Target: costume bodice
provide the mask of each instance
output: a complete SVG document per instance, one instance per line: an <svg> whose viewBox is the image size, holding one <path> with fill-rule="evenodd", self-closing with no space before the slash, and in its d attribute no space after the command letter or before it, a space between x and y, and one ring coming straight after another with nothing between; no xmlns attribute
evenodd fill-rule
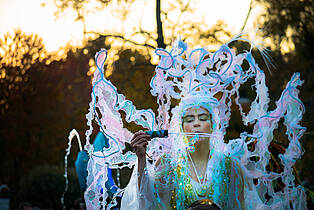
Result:
<svg viewBox="0 0 314 210"><path fill-rule="evenodd" d="M159 174L159 181L160 179L160 175L166 175L167 178L163 177L162 180L169 185L172 185L171 201L170 201L172 209L183 209L189 206L197 200L205 199L209 199L220 205L223 209L227 207L231 199L229 190L229 186L231 182L231 158L226 156L222 154L215 154L208 160L206 174L204 181L198 182L191 178L189 171L190 166L187 160L183 159L176 161L170 161L168 166L163 168L165 169L162 174ZM158 188L158 185L154 186Z"/></svg>

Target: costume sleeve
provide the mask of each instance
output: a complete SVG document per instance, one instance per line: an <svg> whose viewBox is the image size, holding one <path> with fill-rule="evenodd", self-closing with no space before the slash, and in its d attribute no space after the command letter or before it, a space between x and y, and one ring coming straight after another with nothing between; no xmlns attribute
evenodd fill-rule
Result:
<svg viewBox="0 0 314 210"><path fill-rule="evenodd" d="M239 163L239 162L236 158L232 160L232 165L230 177L231 177L229 196L233 194L237 195L233 201L232 203L233 203L232 209L248 209L246 210L257 209L264 210L269 209L264 205L259 196L253 182L253 179L246 176L245 175L244 171Z"/></svg>
<svg viewBox="0 0 314 210"><path fill-rule="evenodd" d="M228 186L228 193L229 193L227 205L227 209L244 209L244 179L242 171L238 163L237 159L229 158L231 159L228 158L230 162L230 172L229 176L230 178Z"/></svg>
<svg viewBox="0 0 314 210"><path fill-rule="evenodd" d="M168 209L170 205L171 193L171 185L169 185L167 178L162 176L166 173L165 172L166 166L156 166L152 164L147 161L146 166L147 166L144 170L142 177L140 190L138 184L138 174L137 163L135 166L129 183L125 189L124 192L121 203L121 209L135 210L138 209ZM162 181L166 180L166 182Z"/></svg>

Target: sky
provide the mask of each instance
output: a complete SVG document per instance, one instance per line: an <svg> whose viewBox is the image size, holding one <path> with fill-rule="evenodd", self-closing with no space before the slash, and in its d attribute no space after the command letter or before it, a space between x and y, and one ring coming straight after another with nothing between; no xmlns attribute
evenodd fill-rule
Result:
<svg viewBox="0 0 314 210"><path fill-rule="evenodd" d="M57 9L52 5L51 0L0 0L0 38L7 32L12 33L14 28L18 28L27 33L36 33L42 37L48 51L57 51L60 47L64 46L68 43L74 45L79 45L83 37L83 25L79 22L75 22L75 14L70 12L65 13L58 19L55 18L54 13ZM191 0L192 4L198 9L194 18L202 17L206 20L206 24L210 26L216 23L217 20L223 20L227 23L230 30L235 33L239 32L246 17L251 0ZM91 30L109 30L114 29L120 31L116 23L114 17L108 17L108 12L104 12L92 15L87 20L87 28ZM150 0L138 0L133 8L130 9L136 10L130 18L130 22L135 21L137 17L133 15L140 13L138 11L142 11L144 19L143 25L148 27L152 25L150 22L145 22L145 20L151 20L151 16L154 10L154 4L150 4ZM248 29L253 29L253 20L255 16L260 11L254 8L247 24ZM44 8L40 4L49 2ZM145 8L144 11L137 8ZM119 7L118 4L112 7ZM130 25L130 23L125 23L125 25Z"/></svg>

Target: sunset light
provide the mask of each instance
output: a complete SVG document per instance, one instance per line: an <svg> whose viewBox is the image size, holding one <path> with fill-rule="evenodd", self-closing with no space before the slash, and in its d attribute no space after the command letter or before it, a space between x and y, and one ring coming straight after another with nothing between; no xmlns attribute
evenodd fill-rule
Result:
<svg viewBox="0 0 314 210"><path fill-rule="evenodd" d="M36 33L42 37L48 51L55 51L66 44L79 45L83 37L83 23L75 21L76 13L72 11L68 10L57 19L54 15L56 8L49 0L0 0L0 34L2 35L7 32L12 32L14 28L20 28L27 33ZM86 25L87 31L105 31L113 33L121 33L121 30L125 30L127 34L131 34L133 28L141 21L144 29L153 29L155 23L154 6L153 1L144 0L140 0L135 2L131 9L138 12L131 13L129 17L122 23L110 14L110 9L119 9L119 4L113 4L99 12L89 14L86 18ZM231 0L222 0L218 1L210 0L206 0L196 1L194 0L189 3L195 10L193 15L186 18L192 18L195 20L204 21L202 28L209 28L219 20L225 21L229 29L235 34L239 32L245 20L250 4L250 0L241 0L237 1ZM250 18L246 27L247 30L254 30L253 22L254 16L260 12L256 7L251 13ZM179 30L174 35L179 35ZM141 42L141 37L137 41Z"/></svg>

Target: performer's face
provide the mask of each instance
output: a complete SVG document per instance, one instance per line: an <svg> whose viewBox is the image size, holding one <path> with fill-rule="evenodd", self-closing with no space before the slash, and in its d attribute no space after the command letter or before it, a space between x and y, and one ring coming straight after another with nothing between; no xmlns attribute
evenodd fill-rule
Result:
<svg viewBox="0 0 314 210"><path fill-rule="evenodd" d="M188 108L186 112L182 119L183 131L186 132L191 132L195 133L199 132L206 133L211 133L211 124L210 115L208 110L202 107L198 107L200 108Z"/></svg>

